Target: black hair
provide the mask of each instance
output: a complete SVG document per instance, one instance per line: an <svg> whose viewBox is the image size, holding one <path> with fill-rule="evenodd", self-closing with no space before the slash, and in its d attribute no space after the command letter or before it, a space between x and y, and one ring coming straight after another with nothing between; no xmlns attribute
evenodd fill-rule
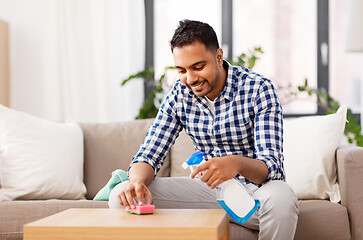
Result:
<svg viewBox="0 0 363 240"><path fill-rule="evenodd" d="M209 24L198 21L190 20L184 19L186 20L179 21L179 25L175 31L173 36L170 42L171 52L176 47L183 47L191 44L197 41L205 45L208 50L215 50L219 49L219 45L217 37L215 32L213 28Z"/></svg>

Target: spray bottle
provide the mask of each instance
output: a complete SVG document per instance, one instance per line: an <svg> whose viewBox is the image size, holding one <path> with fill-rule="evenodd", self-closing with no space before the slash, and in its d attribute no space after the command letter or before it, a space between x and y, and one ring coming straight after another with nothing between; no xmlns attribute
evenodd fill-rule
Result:
<svg viewBox="0 0 363 240"><path fill-rule="evenodd" d="M260 201L258 199L254 199L250 196L245 188L238 180L234 179L230 179L222 183L215 187L217 199L217 201L220 205L233 220L241 224L246 222L254 213L260 205ZM204 163L203 156L206 154L203 152L196 152L187 159L181 166L185 169L190 168L192 173L196 167ZM203 171L197 178L201 178L204 173Z"/></svg>

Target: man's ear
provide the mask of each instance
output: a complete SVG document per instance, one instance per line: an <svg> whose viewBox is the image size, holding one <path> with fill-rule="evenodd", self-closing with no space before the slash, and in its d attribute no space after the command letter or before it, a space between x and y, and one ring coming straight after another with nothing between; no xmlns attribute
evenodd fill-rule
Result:
<svg viewBox="0 0 363 240"><path fill-rule="evenodd" d="M217 51L216 55L217 61L220 66L223 66L223 51L220 47Z"/></svg>

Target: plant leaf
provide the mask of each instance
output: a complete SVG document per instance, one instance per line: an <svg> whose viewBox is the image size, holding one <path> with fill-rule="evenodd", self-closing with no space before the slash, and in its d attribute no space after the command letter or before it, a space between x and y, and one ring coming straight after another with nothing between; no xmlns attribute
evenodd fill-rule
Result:
<svg viewBox="0 0 363 240"><path fill-rule="evenodd" d="M135 74L131 75L126 79L122 81L121 85L123 86L129 81L133 79L143 77L141 78L152 79L154 78L154 72L153 68L149 68L147 69L146 69L142 71L138 72Z"/></svg>

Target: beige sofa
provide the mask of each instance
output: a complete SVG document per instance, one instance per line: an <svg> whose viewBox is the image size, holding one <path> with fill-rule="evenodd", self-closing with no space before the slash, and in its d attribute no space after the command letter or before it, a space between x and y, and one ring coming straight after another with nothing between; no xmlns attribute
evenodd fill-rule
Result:
<svg viewBox="0 0 363 240"><path fill-rule="evenodd" d="M96 124L81 124L84 134L84 181L87 188L86 200L19 200L8 202L0 202L0 240L22 239L22 233L23 225L33 221L70 208L78 207L89 208L107 208L107 202L91 200L95 195L107 182L115 169L122 169L126 170L132 157L136 152L145 135L152 119L118 123ZM321 240L326 239L332 240L339 239L363 239L363 193L362 189L363 177L363 148L349 146L337 149L336 156L341 195L341 204L333 203L326 200L303 200L299 201L300 212L296 235L295 239ZM186 159L194 150L191 142L183 132L172 148L158 177L188 175L189 171L184 171L180 166L182 161ZM257 239L259 232L250 230L238 225L231 223L230 228L230 239Z"/></svg>

